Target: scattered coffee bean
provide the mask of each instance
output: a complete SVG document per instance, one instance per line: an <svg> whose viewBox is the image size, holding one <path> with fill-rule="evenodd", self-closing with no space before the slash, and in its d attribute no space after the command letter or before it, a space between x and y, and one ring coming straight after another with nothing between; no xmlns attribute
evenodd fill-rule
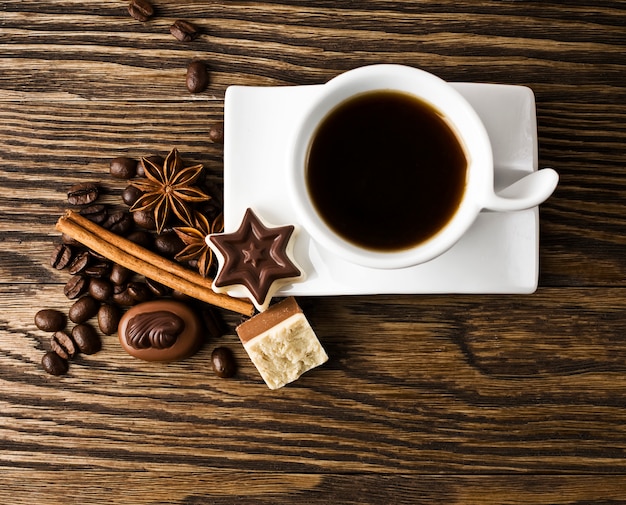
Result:
<svg viewBox="0 0 626 505"><path fill-rule="evenodd" d="M130 0L128 7L128 11L131 16L135 19L141 22L145 22L151 18L154 14L154 9L150 2L146 0Z"/></svg>
<svg viewBox="0 0 626 505"><path fill-rule="evenodd" d="M90 254L86 251L78 253L74 259L70 264L68 270L71 275L75 275L84 271L87 266L88 266L91 259Z"/></svg>
<svg viewBox="0 0 626 505"><path fill-rule="evenodd" d="M87 266L84 270L84 274L92 278L108 278L111 267L110 263L106 262L99 262L92 265Z"/></svg>
<svg viewBox="0 0 626 505"><path fill-rule="evenodd" d="M199 32L196 26L189 22L184 20L177 20L171 25L170 30L171 34L178 40L184 42L188 42L194 40L198 36Z"/></svg>
<svg viewBox="0 0 626 505"><path fill-rule="evenodd" d="M61 312L54 309L42 309L36 313L34 320L36 327L43 331L54 332L59 331L65 328L66 324L66 316Z"/></svg>
<svg viewBox="0 0 626 505"><path fill-rule="evenodd" d="M164 232L156 236L154 242L154 249L160 254L167 257L173 257L181 251L185 246L182 241L175 232L171 231L172 232Z"/></svg>
<svg viewBox="0 0 626 505"><path fill-rule="evenodd" d="M209 138L212 142L220 144L224 144L224 133L223 126L221 125L215 125L210 128L209 133Z"/></svg>
<svg viewBox="0 0 626 505"><path fill-rule="evenodd" d="M75 355L76 351L76 346L70 335L64 331L57 331L52 335L51 340L51 350L64 359L71 359Z"/></svg>
<svg viewBox="0 0 626 505"><path fill-rule="evenodd" d="M130 179L136 176L137 161L133 159L126 157L118 157L111 160L110 165L110 175L115 178L120 179Z"/></svg>
<svg viewBox="0 0 626 505"><path fill-rule="evenodd" d="M83 206L91 204L98 198L99 192L98 186L94 183L81 183L73 185L69 190L67 196L68 202L70 205Z"/></svg>
<svg viewBox="0 0 626 505"><path fill-rule="evenodd" d="M53 351L49 351L43 356L42 361L42 366L45 372L57 376L66 374L69 368L68 362Z"/></svg>
<svg viewBox="0 0 626 505"><path fill-rule="evenodd" d="M70 263L72 259L73 255L72 249L69 245L65 244L61 244L56 246L51 256L50 261L51 266L56 269L61 270L67 267Z"/></svg>
<svg viewBox="0 0 626 505"><path fill-rule="evenodd" d="M130 270L118 264L114 264L111 268L109 278L112 283L116 285L121 285L127 282L130 277L131 277L132 273Z"/></svg>
<svg viewBox="0 0 626 505"><path fill-rule="evenodd" d="M134 186L129 185L122 191L121 196L124 203L130 207L139 199L139 197L143 195L143 192Z"/></svg>
<svg viewBox="0 0 626 505"><path fill-rule="evenodd" d="M129 212L119 210L110 213L107 219L102 226L110 231L119 235L125 235L132 229L133 225L133 219Z"/></svg>
<svg viewBox="0 0 626 505"><path fill-rule="evenodd" d="M64 288L64 293L67 298L71 299L75 299L77 298L86 292L89 286L89 281L87 277L81 274L79 274L70 278L70 279L66 284Z"/></svg>
<svg viewBox="0 0 626 505"><path fill-rule="evenodd" d="M113 287L111 283L107 280L99 278L92 278L89 284L89 293L92 297L98 301L105 301L109 299L113 294Z"/></svg>
<svg viewBox="0 0 626 505"><path fill-rule="evenodd" d="M188 90L192 93L199 93L203 91L207 88L209 81L209 74L206 65L201 61L195 60L188 65L186 77L186 83Z"/></svg>
<svg viewBox="0 0 626 505"><path fill-rule="evenodd" d="M236 372L236 364L234 356L231 350L225 347L218 347L213 350L211 357L212 366L213 370L218 377L225 378L232 377Z"/></svg>
<svg viewBox="0 0 626 505"><path fill-rule="evenodd" d="M79 213L91 221L97 224L101 224L105 222L108 216L107 206L103 204L95 204L81 209Z"/></svg>
<svg viewBox="0 0 626 505"><path fill-rule="evenodd" d="M90 355L98 352L101 348L101 340L95 329L91 325L83 323L75 326L72 330L71 334L76 346L80 352Z"/></svg>
<svg viewBox="0 0 626 505"><path fill-rule="evenodd" d="M70 308L68 312L69 319L73 322L79 324L85 322L97 314L100 304L97 300L90 296L83 296L76 301Z"/></svg>
<svg viewBox="0 0 626 505"><path fill-rule="evenodd" d="M97 315L98 325L103 334L110 335L116 332L120 319L120 311L115 305L105 304L100 307Z"/></svg>
<svg viewBox="0 0 626 505"><path fill-rule="evenodd" d="M136 225L144 229L149 230L156 230L156 222L154 217L154 213L150 211L135 211L131 213L134 221Z"/></svg>

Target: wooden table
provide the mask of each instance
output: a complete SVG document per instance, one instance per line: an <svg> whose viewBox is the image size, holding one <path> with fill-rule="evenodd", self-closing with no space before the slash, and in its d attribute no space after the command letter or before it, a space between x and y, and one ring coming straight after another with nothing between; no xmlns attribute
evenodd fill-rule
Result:
<svg viewBox="0 0 626 505"><path fill-rule="evenodd" d="M130 18L124 1L0 0L0 503L206 504L346 503L351 504L521 504L626 503L626 246L624 217L626 121L626 4L621 1L321 1L263 2L155 1L157 14L145 24ZM110 189L110 201L126 183L109 178L108 161L118 155L137 157L179 148L186 158L204 164L215 182L222 182L222 146L208 141L209 127L222 121L224 93L228 85L296 85L320 83L352 67L384 62L418 66L450 81L487 82L530 86L536 94L540 166L553 166L562 176L556 193L541 209L539 290L531 295L426 295L325 297L300 299L331 361L281 390L269 391L244 352L233 329L240 316L224 312L229 332L186 361L165 365L140 362L123 353L114 336L104 337L102 352L73 360L67 376L55 377L43 373L40 363L50 336L34 327L33 316L41 308L69 309L62 288L69 274L49 268L48 259L59 237L53 225L66 207L66 189L75 182L98 181ZM234 379L219 379L211 373L210 353L217 344L234 350L240 370ZM195 57L209 62L211 79L208 91L192 96L185 87L186 65ZM203 32L191 43L177 42L168 31L174 19L192 20Z"/></svg>

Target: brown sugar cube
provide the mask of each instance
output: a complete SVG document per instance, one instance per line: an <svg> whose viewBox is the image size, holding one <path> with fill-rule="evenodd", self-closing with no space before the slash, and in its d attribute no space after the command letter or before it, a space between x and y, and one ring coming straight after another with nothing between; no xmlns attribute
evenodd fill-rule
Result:
<svg viewBox="0 0 626 505"><path fill-rule="evenodd" d="M236 330L245 349L267 385L271 389L277 389L297 379L304 373L326 362L328 357L301 309L294 298L290 297L272 306L238 326Z"/></svg>

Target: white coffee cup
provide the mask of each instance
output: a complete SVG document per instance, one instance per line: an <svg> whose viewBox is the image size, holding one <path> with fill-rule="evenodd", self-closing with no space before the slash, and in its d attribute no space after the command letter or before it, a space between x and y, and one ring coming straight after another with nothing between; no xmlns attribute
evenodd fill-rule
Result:
<svg viewBox="0 0 626 505"><path fill-rule="evenodd" d="M494 172L492 148L485 128L476 112L460 93L442 79L420 69L399 65L372 65L351 70L342 74L323 85L319 94L307 107L299 122L294 125L294 135L288 148L287 177L290 198L299 221L313 239L326 249L352 263L374 268L403 268L426 262L447 251L465 234L482 210L503 211L523 210L539 205L553 193L558 181L558 174L550 168L533 172L496 195L494 188ZM410 94L427 103L440 113L452 128L465 151L467 160L466 186L457 210L445 226L427 240L409 248L392 251L378 251L356 245L335 233L318 213L311 199L306 181L307 161L310 147L319 125L338 106L354 96L378 90L390 90ZM409 218L407 226L412 225Z"/></svg>

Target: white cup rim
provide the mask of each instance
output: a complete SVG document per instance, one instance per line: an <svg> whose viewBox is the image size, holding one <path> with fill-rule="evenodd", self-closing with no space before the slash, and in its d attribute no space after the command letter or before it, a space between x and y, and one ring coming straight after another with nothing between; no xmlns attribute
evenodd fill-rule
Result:
<svg viewBox="0 0 626 505"><path fill-rule="evenodd" d="M454 245L469 228L483 207L482 203L493 190L493 156L488 134L479 116L462 95L445 81L426 71L402 65L391 65L385 64L360 67L341 74L324 84L318 96L308 106L295 126L292 140L288 150L287 177L291 201L301 224L316 242L336 255L352 263L374 268L403 268L426 262L440 255ZM384 89L401 91L412 94L429 103L447 118L464 148L468 159L466 187L458 209L447 225L429 239L414 247L397 251L376 251L358 246L339 236L329 227L317 213L311 201L305 181L305 166L311 140L320 122L339 104L357 94Z"/></svg>

